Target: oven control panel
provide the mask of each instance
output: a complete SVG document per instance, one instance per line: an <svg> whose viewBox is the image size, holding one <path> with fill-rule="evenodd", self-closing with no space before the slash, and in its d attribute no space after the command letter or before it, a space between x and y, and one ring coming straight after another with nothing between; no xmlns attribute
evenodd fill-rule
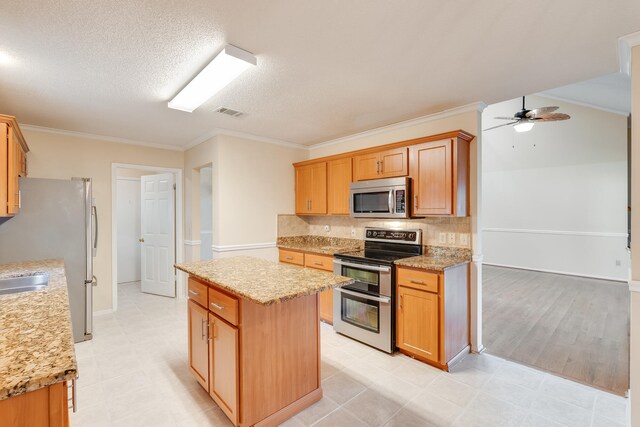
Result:
<svg viewBox="0 0 640 427"><path fill-rule="evenodd" d="M389 229L369 228L365 228L365 240L405 243L420 244L421 242L421 230L397 230Z"/></svg>

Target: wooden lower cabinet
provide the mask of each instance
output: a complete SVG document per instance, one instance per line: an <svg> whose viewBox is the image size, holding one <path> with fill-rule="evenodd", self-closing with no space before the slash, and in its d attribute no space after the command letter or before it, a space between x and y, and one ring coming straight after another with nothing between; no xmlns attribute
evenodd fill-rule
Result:
<svg viewBox="0 0 640 427"><path fill-rule="evenodd" d="M238 329L228 324L210 312L209 317L209 364L210 380L209 393L230 420L237 425L238 421L239 384L238 371Z"/></svg>
<svg viewBox="0 0 640 427"><path fill-rule="evenodd" d="M297 265L303 265L308 268L312 268L325 271L333 272L333 256L287 250L288 249L279 249L279 261L285 263ZM319 315L320 319L332 325L333 321L333 290L328 290L319 293L320 305Z"/></svg>
<svg viewBox="0 0 640 427"><path fill-rule="evenodd" d="M430 292L399 286L397 292L399 303L399 308L397 312L397 347L413 353L435 362L439 361L438 307L438 295Z"/></svg>
<svg viewBox="0 0 640 427"><path fill-rule="evenodd" d="M396 332L396 344L401 352L445 370L454 365L469 349L469 264L463 264L446 269L443 273L405 267L397 267L396 275L397 289Z"/></svg>
<svg viewBox="0 0 640 427"><path fill-rule="evenodd" d="M191 371L201 386L208 390L209 388L209 363L208 326L208 317L209 315L208 310L197 304L192 298L188 302L188 317L189 339L189 366Z"/></svg>
<svg viewBox="0 0 640 427"><path fill-rule="evenodd" d="M198 304L191 293L188 305L189 327L189 357L190 369L195 378L232 422L235 426L276 426L322 398L320 367L319 326L318 320L319 300L318 295L309 295L284 302L265 306L237 297L212 284L190 276L188 281L195 281L207 287L210 301L215 301L220 308L206 308ZM219 315L231 307L236 311L227 317L237 322L237 327ZM228 300L221 304L220 294L235 301L235 305L226 305Z"/></svg>
<svg viewBox="0 0 640 427"><path fill-rule="evenodd" d="M48 386L43 388L6 399L0 401L0 426L5 427L65 427L69 426L68 401L67 381Z"/></svg>

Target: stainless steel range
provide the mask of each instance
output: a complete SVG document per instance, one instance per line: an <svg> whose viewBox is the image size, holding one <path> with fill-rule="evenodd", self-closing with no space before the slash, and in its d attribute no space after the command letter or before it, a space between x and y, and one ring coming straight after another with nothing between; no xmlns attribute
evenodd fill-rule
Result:
<svg viewBox="0 0 640 427"><path fill-rule="evenodd" d="M334 260L334 274L354 278L356 283L334 289L333 326L335 331L377 348L391 354L395 348L395 313L393 309L395 301L395 271L393 264L395 260L415 256L422 254L421 230L400 230L373 228L366 228L364 250L336 254Z"/></svg>

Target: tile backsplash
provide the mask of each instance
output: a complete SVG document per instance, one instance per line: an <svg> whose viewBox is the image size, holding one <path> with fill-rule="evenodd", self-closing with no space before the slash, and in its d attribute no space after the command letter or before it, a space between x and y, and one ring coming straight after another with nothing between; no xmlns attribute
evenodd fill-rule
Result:
<svg viewBox="0 0 640 427"><path fill-rule="evenodd" d="M471 248L471 217L436 217L400 220L370 219L351 218L347 216L301 216L280 214L278 218L278 237L285 237L307 235L347 238L364 239L364 227L376 227L406 229L421 229L423 236L423 245L443 246L467 248ZM453 241L449 240L450 234L454 234ZM444 242L440 241L441 236L445 238Z"/></svg>

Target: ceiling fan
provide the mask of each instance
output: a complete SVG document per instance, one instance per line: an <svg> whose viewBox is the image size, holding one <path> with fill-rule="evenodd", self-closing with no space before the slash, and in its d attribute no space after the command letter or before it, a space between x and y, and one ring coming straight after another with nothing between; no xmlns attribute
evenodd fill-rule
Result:
<svg viewBox="0 0 640 427"><path fill-rule="evenodd" d="M495 119L505 120L509 120L512 122L491 127L482 131L487 131L509 125L514 125L514 129L518 132L526 132L532 129L535 123L544 122L565 120L570 119L569 115L562 113L553 113L560 107L554 106L543 107L531 110L525 109L525 98L523 95L522 100L522 109L515 113L513 117L495 117Z"/></svg>

